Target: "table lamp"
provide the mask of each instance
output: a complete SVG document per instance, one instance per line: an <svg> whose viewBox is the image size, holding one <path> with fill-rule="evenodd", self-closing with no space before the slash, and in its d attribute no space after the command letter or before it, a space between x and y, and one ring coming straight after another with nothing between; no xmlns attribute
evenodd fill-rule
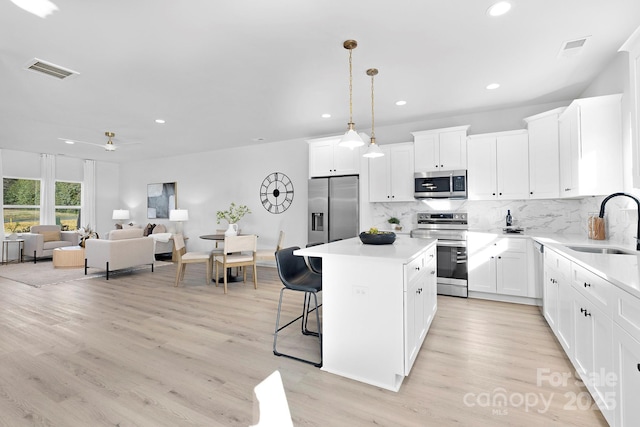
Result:
<svg viewBox="0 0 640 427"><path fill-rule="evenodd" d="M130 214L129 210L123 209L115 209L117 210L113 210L113 212L112 219L121 222L116 223L122 225L122 221L124 221L129 220L130 216Z"/></svg>
<svg viewBox="0 0 640 427"><path fill-rule="evenodd" d="M169 220L178 223L176 229L177 227L176 233L183 233L183 226L181 222L188 221L188 210L184 209L177 209L173 210L170 210L169 215Z"/></svg>

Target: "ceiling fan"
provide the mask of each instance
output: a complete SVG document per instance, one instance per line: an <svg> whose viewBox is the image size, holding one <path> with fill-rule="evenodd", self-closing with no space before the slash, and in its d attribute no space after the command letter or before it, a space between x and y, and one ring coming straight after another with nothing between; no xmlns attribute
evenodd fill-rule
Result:
<svg viewBox="0 0 640 427"><path fill-rule="evenodd" d="M115 136L115 132L107 131L104 135L108 137L108 141L104 144L99 144L99 143L76 140L65 138L57 138L63 141L68 144L73 144L78 143L92 145L104 148L105 151L109 151L111 152L122 146L129 145L140 144L140 142L123 142L125 143L120 142L116 145L112 140Z"/></svg>

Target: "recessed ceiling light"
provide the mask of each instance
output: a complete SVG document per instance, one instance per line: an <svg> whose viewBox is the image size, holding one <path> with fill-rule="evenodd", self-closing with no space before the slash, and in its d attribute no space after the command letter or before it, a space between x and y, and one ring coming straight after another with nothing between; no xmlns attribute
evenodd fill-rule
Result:
<svg viewBox="0 0 640 427"><path fill-rule="evenodd" d="M331 114L327 113L325 113L320 116L323 118L330 118L331 116Z"/></svg>
<svg viewBox="0 0 640 427"><path fill-rule="evenodd" d="M165 122L165 120L163 119L156 119L155 122L159 124L164 124Z"/></svg>
<svg viewBox="0 0 640 427"><path fill-rule="evenodd" d="M399 106L403 106L406 105L407 102L403 100L400 100L396 102L395 105Z"/></svg>
<svg viewBox="0 0 640 427"><path fill-rule="evenodd" d="M63 141L67 144L73 145L74 143L75 145L75 141L69 140L68 140Z"/></svg>
<svg viewBox="0 0 640 427"><path fill-rule="evenodd" d="M486 86L487 91L488 90L494 90L500 87L500 84L496 83L493 83Z"/></svg>
<svg viewBox="0 0 640 427"><path fill-rule="evenodd" d="M509 2L505 1L501 1L497 3L496 3L490 7L487 11L487 14L494 17L503 15L507 13L511 8L511 4Z"/></svg>

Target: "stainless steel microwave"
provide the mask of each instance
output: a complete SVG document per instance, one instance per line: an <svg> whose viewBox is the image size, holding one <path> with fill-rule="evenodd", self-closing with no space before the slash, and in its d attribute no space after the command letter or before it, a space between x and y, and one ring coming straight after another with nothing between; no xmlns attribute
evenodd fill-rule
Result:
<svg viewBox="0 0 640 427"><path fill-rule="evenodd" d="M467 170L453 170L451 171L423 172L416 172L414 175L414 197L419 199L422 198L438 198L467 199Z"/></svg>

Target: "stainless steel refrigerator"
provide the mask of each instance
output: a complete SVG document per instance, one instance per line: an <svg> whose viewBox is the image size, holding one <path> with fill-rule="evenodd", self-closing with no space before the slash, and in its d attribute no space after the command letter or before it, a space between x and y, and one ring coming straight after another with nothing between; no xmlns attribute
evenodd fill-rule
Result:
<svg viewBox="0 0 640 427"><path fill-rule="evenodd" d="M309 200L309 210L308 243L327 243L335 240L356 237L359 232L359 185L358 176L339 176L341 177L315 178L309 180L308 194Z"/></svg>

